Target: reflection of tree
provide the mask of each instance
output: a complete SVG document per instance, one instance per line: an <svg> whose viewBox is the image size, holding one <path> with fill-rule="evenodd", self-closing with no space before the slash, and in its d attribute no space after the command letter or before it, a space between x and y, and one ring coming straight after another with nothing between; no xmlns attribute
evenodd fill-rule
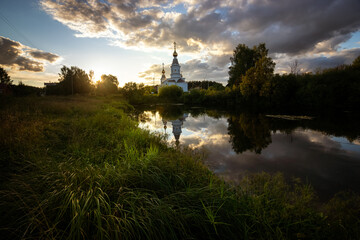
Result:
<svg viewBox="0 0 360 240"><path fill-rule="evenodd" d="M181 106L173 105L161 105L163 106L158 106L157 109L162 119L171 120L180 118L183 114L184 112Z"/></svg>
<svg viewBox="0 0 360 240"><path fill-rule="evenodd" d="M259 154L261 153L261 151L271 143L271 133L269 127L268 121L266 117L262 115L252 115L243 113L238 116L233 116L228 119L228 133L230 136L230 141L235 152L237 153L241 153L247 150L253 151Z"/></svg>
<svg viewBox="0 0 360 240"><path fill-rule="evenodd" d="M191 116L195 118L200 116L204 115L205 111L205 109L203 108L198 107L196 108L191 108L187 110L191 115Z"/></svg>

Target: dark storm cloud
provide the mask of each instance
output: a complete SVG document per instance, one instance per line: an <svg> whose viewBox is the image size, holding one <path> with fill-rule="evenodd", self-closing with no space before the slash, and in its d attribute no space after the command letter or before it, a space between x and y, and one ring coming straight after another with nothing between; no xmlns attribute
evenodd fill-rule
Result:
<svg viewBox="0 0 360 240"><path fill-rule="evenodd" d="M127 32L132 32L131 36L123 40L128 44L135 44L142 41L150 46L161 46L165 42L176 40L185 50L189 47L188 40L193 39L209 46L214 43L220 44L229 47L235 42L244 42L251 45L266 41L272 52L283 53L296 53L312 49L317 43L334 38L338 39L344 36L343 40L360 27L360 2L356 0L324 0L314 1L310 0L296 1L279 0L255 1L228 1L226 6L222 1L193 1L185 2L188 12L184 14L167 16L161 9L172 6L171 2L161 1L89 1L65 0L61 1L49 0L41 0L41 6L57 20L85 35L92 34L98 34L112 30L122 33ZM148 7L156 9L143 9ZM145 31L135 32L141 29Z"/></svg>
<svg viewBox="0 0 360 240"><path fill-rule="evenodd" d="M284 71L290 72L290 64L297 59L299 68L301 73L310 72L316 72L316 71L334 67L341 65L346 65L350 64L354 61L357 56L360 56L360 48L353 49L349 49L336 52L329 56L307 57L308 56L300 57L295 57L291 59L279 59L277 65L279 71Z"/></svg>
<svg viewBox="0 0 360 240"><path fill-rule="evenodd" d="M59 58L57 55L50 53L37 50L33 50L17 42L7 38L0 36L0 65L10 67L14 67L21 71L25 71L40 72L44 71L44 63L35 60L30 57L38 59L45 60L49 62L53 62Z"/></svg>
<svg viewBox="0 0 360 240"><path fill-rule="evenodd" d="M242 33L246 42L254 42L265 41L273 52L294 53L305 51L313 48L319 42L333 38L342 35L346 35L359 29L360 25L360 18L358 13L360 10L360 2L356 0L323 0L315 1L309 0L297 1L275 0L267 1L253 1L242 8L233 8L229 11L228 18L228 22L233 29L237 29Z"/></svg>

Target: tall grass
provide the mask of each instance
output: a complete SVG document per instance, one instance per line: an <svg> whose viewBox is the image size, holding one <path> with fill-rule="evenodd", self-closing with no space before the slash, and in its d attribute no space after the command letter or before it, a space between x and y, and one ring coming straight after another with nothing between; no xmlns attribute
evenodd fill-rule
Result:
<svg viewBox="0 0 360 240"><path fill-rule="evenodd" d="M0 143L1 155L0 214L1 236L5 239L206 239L322 239L337 238L360 239L359 196L340 195L325 205L316 204L316 197L311 187L297 182L290 185L286 183L282 175L257 174L248 176L237 186L226 183L215 176L201 163L201 155L169 148L162 137L137 128L137 123L131 120L123 111L132 108L116 99L57 98L27 98L11 99L1 105L1 136Z"/></svg>

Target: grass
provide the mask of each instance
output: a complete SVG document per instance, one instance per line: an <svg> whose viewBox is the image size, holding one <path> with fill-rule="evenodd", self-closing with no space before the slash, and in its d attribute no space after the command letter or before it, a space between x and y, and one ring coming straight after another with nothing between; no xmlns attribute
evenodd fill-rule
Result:
<svg viewBox="0 0 360 240"><path fill-rule="evenodd" d="M202 164L201 155L190 151L182 152L167 146L163 137L138 128L136 123L124 113L133 107L116 98L57 97L35 98L2 98L0 109L0 161L1 172L0 195L0 233L3 239L228 239L360 239L360 196L347 193L340 194L327 203L320 205L311 187L297 182L288 185L281 174L271 175L265 173L246 176L237 187L219 179Z"/></svg>

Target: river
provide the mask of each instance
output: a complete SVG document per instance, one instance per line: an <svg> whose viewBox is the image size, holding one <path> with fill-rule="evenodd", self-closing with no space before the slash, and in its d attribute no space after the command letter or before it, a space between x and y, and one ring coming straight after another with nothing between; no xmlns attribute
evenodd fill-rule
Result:
<svg viewBox="0 0 360 240"><path fill-rule="evenodd" d="M153 106L138 112L139 127L164 134L169 144L178 147L189 147L195 150L199 150L205 154L204 162L214 173L226 180L235 182L248 173L266 172L271 173L282 172L287 179L294 178L299 178L305 183L311 183L321 200L327 200L339 191L349 190L360 193L360 131L359 120L347 114L322 117L314 116L279 115L240 113L231 113L219 110L210 110L202 108L191 108L185 109L181 106Z"/></svg>

